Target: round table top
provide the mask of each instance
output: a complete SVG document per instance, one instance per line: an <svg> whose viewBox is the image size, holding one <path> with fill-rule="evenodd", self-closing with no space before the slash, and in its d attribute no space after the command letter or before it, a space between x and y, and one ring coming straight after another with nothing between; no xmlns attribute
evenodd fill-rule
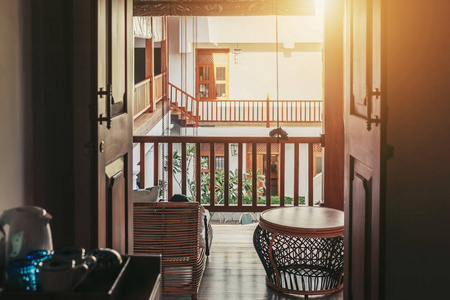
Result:
<svg viewBox="0 0 450 300"><path fill-rule="evenodd" d="M260 220L260 226L267 230L287 235L316 237L336 236L343 235L344 227L344 212L339 210L322 207L281 207L267 210L261 213Z"/></svg>

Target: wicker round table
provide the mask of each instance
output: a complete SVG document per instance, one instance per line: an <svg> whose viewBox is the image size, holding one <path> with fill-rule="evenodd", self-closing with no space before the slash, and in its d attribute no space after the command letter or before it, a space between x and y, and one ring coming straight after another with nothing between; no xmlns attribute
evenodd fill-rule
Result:
<svg viewBox="0 0 450 300"><path fill-rule="evenodd" d="M266 210L261 214L259 224L254 232L253 243L266 272L266 281L269 286L281 292L306 295L329 294L339 291L343 288L344 234L344 213L339 210L321 207L282 207Z"/></svg>

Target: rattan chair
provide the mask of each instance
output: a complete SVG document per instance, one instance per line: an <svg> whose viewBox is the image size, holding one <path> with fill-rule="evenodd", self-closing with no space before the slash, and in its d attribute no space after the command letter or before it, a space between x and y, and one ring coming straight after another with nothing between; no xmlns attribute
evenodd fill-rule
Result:
<svg viewBox="0 0 450 300"><path fill-rule="evenodd" d="M197 298L200 283L204 272L206 260L211 245L212 237L212 230L211 225L204 220L199 220L201 215L199 203L194 202L176 203L165 202L151 203L146 202L144 203L134 203L134 254L162 254L162 290L163 294L191 294L193 299ZM199 241L200 236L198 231L202 228L200 222L204 222L206 230L206 248L201 247Z"/></svg>

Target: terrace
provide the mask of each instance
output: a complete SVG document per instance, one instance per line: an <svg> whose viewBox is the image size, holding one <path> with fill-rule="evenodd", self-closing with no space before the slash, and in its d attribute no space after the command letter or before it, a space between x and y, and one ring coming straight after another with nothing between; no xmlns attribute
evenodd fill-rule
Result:
<svg viewBox="0 0 450 300"><path fill-rule="evenodd" d="M142 189L159 185L161 189L160 199L169 199L175 194L185 194L190 201L199 202L214 215L253 213L257 222L259 213L271 208L290 206L313 206L322 203L322 148L324 144L324 137L320 135L324 112L320 71L314 86L319 86L319 97L299 99L286 92L285 98L280 98L278 88L278 58L276 64L269 72L276 73L277 89L271 89L272 100L268 93L264 99L234 92L228 78L238 63L236 48L232 53L217 46L219 50L208 50L211 45L196 39L199 30L197 18L179 17L175 23L174 18L162 17L160 40L145 39L145 78L135 84L134 103L134 186ZM208 259L206 270L198 295L200 299L243 298L290 299L267 288L264 283L265 274L251 242L254 226L228 225L216 224L214 228L213 256ZM239 274L235 280L251 279L256 284L253 290L238 288L233 291L226 291L216 285L223 281L221 271L231 270ZM287 138L269 136L268 131L281 126L295 132ZM224 263L236 246L245 257L233 261L228 265ZM306 46L299 53L311 51L320 53L314 60L320 62L315 68L322 66L320 49L316 47ZM263 128L267 133L243 134L249 128ZM341 299L344 293L340 292L325 299ZM238 239L230 238L231 231L239 232ZM182 299L183 296L167 296L163 299ZM272 53L278 57L278 45ZM229 134L235 130L242 131L237 135ZM228 134L218 133L228 127ZM234 58L234 66L228 61ZM297 93L294 87L292 93Z"/></svg>

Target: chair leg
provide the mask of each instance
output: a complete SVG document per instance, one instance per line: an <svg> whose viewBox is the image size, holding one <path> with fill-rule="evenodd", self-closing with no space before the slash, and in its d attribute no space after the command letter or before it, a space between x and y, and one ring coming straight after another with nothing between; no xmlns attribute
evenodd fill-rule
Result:
<svg viewBox="0 0 450 300"><path fill-rule="evenodd" d="M191 300L197 300L197 294L192 294L191 296Z"/></svg>

